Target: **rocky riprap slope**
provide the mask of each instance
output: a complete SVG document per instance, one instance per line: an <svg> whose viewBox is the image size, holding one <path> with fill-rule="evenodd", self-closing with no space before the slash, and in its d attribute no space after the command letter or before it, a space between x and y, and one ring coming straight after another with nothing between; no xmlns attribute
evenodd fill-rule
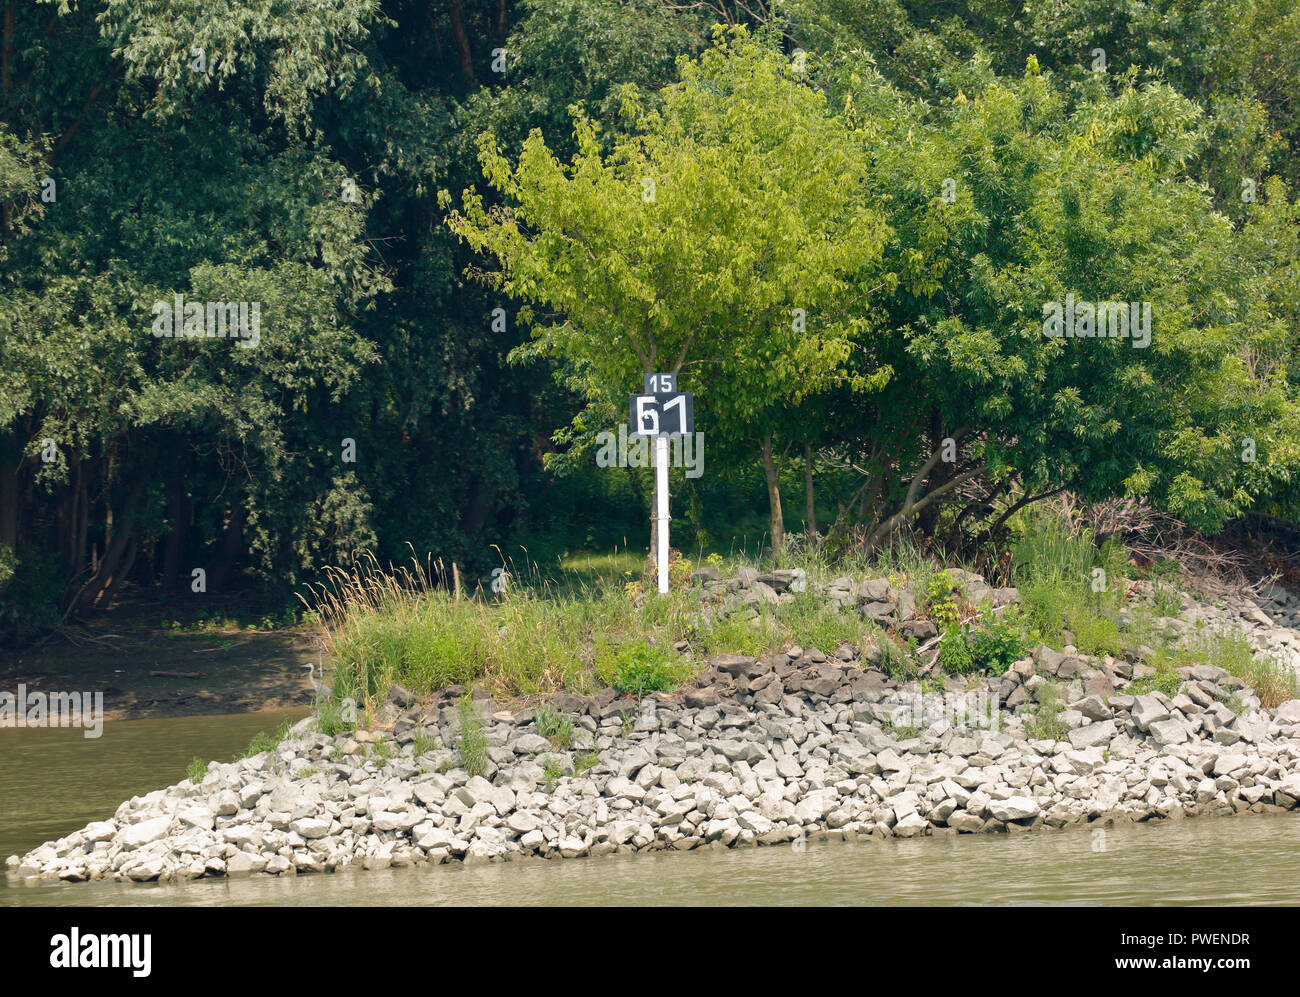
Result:
<svg viewBox="0 0 1300 997"><path fill-rule="evenodd" d="M453 688L429 704L415 704L401 688L390 694L391 731L324 736L303 722L274 751L211 768L199 786L185 782L123 803L114 816L8 861L9 876L20 881L116 878L139 881L330 871L353 864L368 868L529 856L568 857L657 849L772 844L823 834L892 836L1053 828L1086 822L1295 809L1300 798L1300 699L1265 712L1239 679L1205 666L1183 669L1179 695L1123 693L1145 665L1040 648L1001 677L946 678L947 693L919 693L916 683L898 684L868 656L793 647L762 659L728 655L712 659L689 688L636 700L618 699L610 688L590 697L556 694L550 704L575 716L573 745L562 751L538 734L533 708L514 711L482 699L489 760L479 776L456 768L456 752L442 746L415 756L415 742L456 745L459 735ZM783 590L804 581L792 573L704 581L702 595L714 613L790 598ZM877 580L839 579L822 590L827 597L907 632L906 595ZM1025 721L1047 682L1063 694L1065 741L1031 739ZM572 771L577 759L599 756L593 768L552 781L545 769ZM377 735L400 747L394 758L371 749ZM989 717L968 708L994 696L1002 705ZM1015 590L988 590L993 601L1014 601Z"/></svg>

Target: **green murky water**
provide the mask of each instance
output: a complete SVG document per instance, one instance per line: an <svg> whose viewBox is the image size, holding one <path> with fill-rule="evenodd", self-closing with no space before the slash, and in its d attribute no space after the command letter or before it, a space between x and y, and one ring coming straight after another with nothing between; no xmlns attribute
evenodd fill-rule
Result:
<svg viewBox="0 0 1300 997"><path fill-rule="evenodd" d="M100 738L86 738L78 728L0 728L0 858L25 852L48 840L56 839L94 820L106 819L125 799L182 781L191 758L227 760L241 754L258 731L274 732L286 716L295 721L307 713L303 709L229 715L149 719L105 723Z"/></svg>

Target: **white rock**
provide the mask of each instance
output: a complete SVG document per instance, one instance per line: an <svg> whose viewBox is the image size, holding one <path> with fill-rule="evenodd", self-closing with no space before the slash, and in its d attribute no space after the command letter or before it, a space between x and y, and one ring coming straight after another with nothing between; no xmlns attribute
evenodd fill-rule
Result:
<svg viewBox="0 0 1300 997"><path fill-rule="evenodd" d="M292 822L291 828L302 837L309 840L323 838L328 835L331 821L317 817L304 817Z"/></svg>
<svg viewBox="0 0 1300 997"><path fill-rule="evenodd" d="M117 832L117 824L111 820L90 823L83 831L87 842L93 843L112 839Z"/></svg>
<svg viewBox="0 0 1300 997"><path fill-rule="evenodd" d="M1013 796L1005 800L995 800L991 802L989 807L991 815L999 821L1016 821L1036 817L1041 811L1040 807L1032 800L1023 796Z"/></svg>
<svg viewBox="0 0 1300 997"><path fill-rule="evenodd" d="M167 814L124 827L118 834L118 838L124 849L136 849L163 838L168 832L172 824L172 817Z"/></svg>

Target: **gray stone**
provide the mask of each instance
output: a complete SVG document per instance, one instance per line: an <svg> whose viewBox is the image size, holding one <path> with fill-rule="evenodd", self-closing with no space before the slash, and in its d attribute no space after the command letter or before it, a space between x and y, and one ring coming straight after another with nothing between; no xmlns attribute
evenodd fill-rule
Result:
<svg viewBox="0 0 1300 997"><path fill-rule="evenodd" d="M1139 728L1145 731L1149 730L1152 724L1167 720L1170 716L1170 711L1153 695L1148 694L1135 697L1131 710L1132 718Z"/></svg>
<svg viewBox="0 0 1300 997"><path fill-rule="evenodd" d="M304 817L292 822L291 826L294 831L304 838L309 839L316 839L325 837L329 833L330 825L330 820L314 817Z"/></svg>
<svg viewBox="0 0 1300 997"><path fill-rule="evenodd" d="M1070 708L1078 710L1087 718L1093 721L1110 720L1113 716L1113 710L1102 699L1100 695L1090 695L1076 703L1072 704Z"/></svg>
<svg viewBox="0 0 1300 997"><path fill-rule="evenodd" d="M142 821L124 828L118 833L118 838L124 849L137 849L163 838L168 832L172 824L172 816L165 815Z"/></svg>
<svg viewBox="0 0 1300 997"><path fill-rule="evenodd" d="M1180 744L1188 740L1189 736L1188 730L1184 723L1176 719L1167 719L1153 722L1149 726L1149 732L1158 745L1164 746Z"/></svg>
<svg viewBox="0 0 1300 997"><path fill-rule="evenodd" d="M1041 810L1037 803L1027 797L1021 796L1013 796L1005 800L995 800L991 802L989 807L991 815L996 819L1002 821L1017 821L1029 819L1039 815Z"/></svg>
<svg viewBox="0 0 1300 997"><path fill-rule="evenodd" d="M1074 748L1081 749L1108 744L1117 733L1114 722L1110 720L1105 720L1070 730L1068 736L1069 740Z"/></svg>
<svg viewBox="0 0 1300 997"><path fill-rule="evenodd" d="M1291 699L1280 704L1273 710L1273 718L1280 724L1300 724L1300 699Z"/></svg>

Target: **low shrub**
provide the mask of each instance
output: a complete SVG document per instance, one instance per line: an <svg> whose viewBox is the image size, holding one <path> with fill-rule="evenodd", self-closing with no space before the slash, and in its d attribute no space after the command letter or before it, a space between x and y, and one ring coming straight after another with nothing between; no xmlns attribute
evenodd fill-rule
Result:
<svg viewBox="0 0 1300 997"><path fill-rule="evenodd" d="M950 674L965 674L974 670L977 666L972 656L965 631L958 624L952 623L945 631L939 645L938 663L942 669Z"/></svg>
<svg viewBox="0 0 1300 997"><path fill-rule="evenodd" d="M615 647L603 644L597 651L595 669L597 676L619 691L639 697L655 691L669 691L687 677L687 669L674 659L674 654L641 641L627 641Z"/></svg>
<svg viewBox="0 0 1300 997"><path fill-rule="evenodd" d="M993 612L991 607L985 607L969 632L970 654L976 668L982 668L995 675L1004 675L1013 664L1026 656L1031 645L1032 637L1026 620L1018 606L1011 605L1000 615Z"/></svg>

